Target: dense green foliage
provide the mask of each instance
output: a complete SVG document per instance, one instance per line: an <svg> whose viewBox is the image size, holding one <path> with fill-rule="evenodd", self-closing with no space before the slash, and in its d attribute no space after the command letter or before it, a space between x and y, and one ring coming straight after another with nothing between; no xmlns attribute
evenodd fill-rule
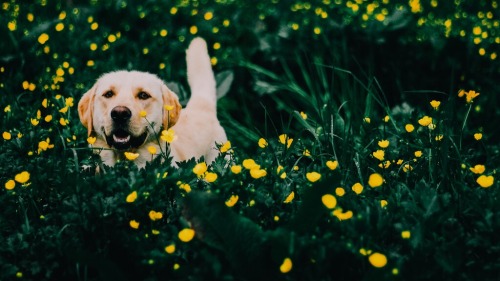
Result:
<svg viewBox="0 0 500 281"><path fill-rule="evenodd" d="M32 4L4 0L0 12L0 162L0 244L0 280L56 280L495 280L500 274L500 194L495 172L500 165L497 127L500 65L500 17L497 1L382 0L264 1L203 0L199 1L36 1ZM140 171L128 160L94 174L100 160L89 147L86 131L79 122L75 106L82 95L102 73L119 69L135 69L159 74L185 103L190 96L185 77L184 50L195 35L207 39L221 93L229 92L219 98L219 115L231 142L221 145L221 157L205 171L201 159L179 164L178 170L156 159Z"/></svg>

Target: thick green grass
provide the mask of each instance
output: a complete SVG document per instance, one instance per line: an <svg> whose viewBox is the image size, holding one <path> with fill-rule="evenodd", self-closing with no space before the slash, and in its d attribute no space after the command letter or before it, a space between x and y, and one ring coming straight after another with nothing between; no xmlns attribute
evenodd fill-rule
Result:
<svg viewBox="0 0 500 281"><path fill-rule="evenodd" d="M499 188L495 173L499 166L496 123L498 85L491 79L500 73L496 50L499 43L497 1L444 3L440 1L376 2L339 0L290 3L286 1L179 1L174 3L74 1L39 1L32 5L13 1L2 3L0 22L0 98L0 162L0 206L0 280L371 280L495 280L500 272L500 221ZM141 171L128 160L94 174L100 160L88 143L86 132L77 117L76 106L80 97L103 72L119 69L136 69L159 74L179 95L183 103L190 97L185 80L184 50L195 35L207 38L222 94L233 76L234 80L228 93L219 99L219 115L231 142L221 145L221 157L205 171L202 159L179 164L178 170L156 159Z"/></svg>

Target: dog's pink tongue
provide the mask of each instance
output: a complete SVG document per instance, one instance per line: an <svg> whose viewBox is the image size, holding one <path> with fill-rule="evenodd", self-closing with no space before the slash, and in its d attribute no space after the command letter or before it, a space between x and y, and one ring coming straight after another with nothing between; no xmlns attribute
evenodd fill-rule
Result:
<svg viewBox="0 0 500 281"><path fill-rule="evenodd" d="M122 136L118 136L117 134L113 134L113 140L117 143L122 143L120 144L127 143L130 139L130 135Z"/></svg>

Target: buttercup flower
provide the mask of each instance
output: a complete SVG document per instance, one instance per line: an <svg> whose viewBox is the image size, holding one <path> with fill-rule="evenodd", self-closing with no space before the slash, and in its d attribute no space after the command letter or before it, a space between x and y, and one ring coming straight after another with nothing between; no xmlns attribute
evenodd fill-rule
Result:
<svg viewBox="0 0 500 281"><path fill-rule="evenodd" d="M138 195L136 191L133 191L133 192L129 194L126 198L126 202L130 203L134 202L137 198Z"/></svg>
<svg viewBox="0 0 500 281"><path fill-rule="evenodd" d="M411 232L408 230L403 231L401 233L401 237L404 239L409 239L411 236Z"/></svg>
<svg viewBox="0 0 500 281"><path fill-rule="evenodd" d="M3 132L3 133L2 135L4 140L10 140L12 136L11 137L11 133L7 132Z"/></svg>
<svg viewBox="0 0 500 281"><path fill-rule="evenodd" d="M341 197L345 195L345 189L341 187L337 187L335 190L335 194L340 197Z"/></svg>
<svg viewBox="0 0 500 281"><path fill-rule="evenodd" d="M474 137L476 140L481 140L483 136L482 133L476 133L475 132Z"/></svg>
<svg viewBox="0 0 500 281"><path fill-rule="evenodd" d="M371 265L377 268L381 268L384 267L387 263L387 259L385 255L381 254L382 253L375 252L369 256L369 261Z"/></svg>
<svg viewBox="0 0 500 281"><path fill-rule="evenodd" d="M282 144L287 146L288 149L291 145L293 141L293 139L288 137L287 134L283 134L279 136L279 142Z"/></svg>
<svg viewBox="0 0 500 281"><path fill-rule="evenodd" d="M243 167L249 170L257 168L261 168L260 167L253 159L245 159L242 163Z"/></svg>
<svg viewBox="0 0 500 281"><path fill-rule="evenodd" d="M361 194L364 188L360 183L355 183L352 187L351 189L357 194L359 194L357 195Z"/></svg>
<svg viewBox="0 0 500 281"><path fill-rule="evenodd" d="M336 199L333 195L329 194L326 194L322 196L322 203L329 209L333 209L335 208L337 204L337 200Z"/></svg>
<svg viewBox="0 0 500 281"><path fill-rule="evenodd" d="M124 152L125 158L128 160L132 161L139 157L139 154L137 153L128 152Z"/></svg>
<svg viewBox="0 0 500 281"><path fill-rule="evenodd" d="M308 118L307 114L303 112L300 112L301 117L305 120Z"/></svg>
<svg viewBox="0 0 500 281"><path fill-rule="evenodd" d="M201 162L201 163L196 164L194 168L193 169L193 173L195 173L198 177L202 177L207 170L207 164L205 162Z"/></svg>
<svg viewBox="0 0 500 281"><path fill-rule="evenodd" d="M89 137L88 136L87 141L90 145L93 145L95 143L96 139L96 137Z"/></svg>
<svg viewBox="0 0 500 281"><path fill-rule="evenodd" d="M171 143L177 139L177 135L176 137L175 132L172 128L167 129L169 130L163 130L160 137L162 140L168 143Z"/></svg>
<svg viewBox="0 0 500 281"><path fill-rule="evenodd" d="M149 215L149 218L153 221L159 220L163 218L163 214L161 212L157 212L153 210L151 210L148 215Z"/></svg>
<svg viewBox="0 0 500 281"><path fill-rule="evenodd" d="M488 188L492 186L494 182L494 177L492 176L481 175L476 181L482 188Z"/></svg>
<svg viewBox="0 0 500 281"><path fill-rule="evenodd" d="M330 160L326 162L326 166L331 170L335 170L338 166L338 161L336 160L332 161Z"/></svg>
<svg viewBox="0 0 500 281"><path fill-rule="evenodd" d="M15 181L21 184L24 184L29 181L30 177L30 173L26 171L24 171L20 173L15 175Z"/></svg>
<svg viewBox="0 0 500 281"><path fill-rule="evenodd" d="M480 95L480 94L472 90L468 91L470 92L465 93L466 97L466 101L467 103L471 103L473 100L475 98Z"/></svg>
<svg viewBox="0 0 500 281"><path fill-rule="evenodd" d="M223 153L224 153L230 150L231 148L231 143L232 142L228 141L222 145L220 149L220 152Z"/></svg>
<svg viewBox="0 0 500 281"><path fill-rule="evenodd" d="M205 181L209 182L210 183L211 183L217 180L218 176L216 173L210 172L206 172L204 176Z"/></svg>
<svg viewBox="0 0 500 281"><path fill-rule="evenodd" d="M422 151L418 150L420 151L415 151L414 153L415 157L419 157L418 158L422 156L423 155Z"/></svg>
<svg viewBox="0 0 500 281"><path fill-rule="evenodd" d="M285 273L286 273L290 272L293 266L292 262L290 258L285 258L283 262L280 266L280 272Z"/></svg>
<svg viewBox="0 0 500 281"><path fill-rule="evenodd" d="M238 202L239 196L237 195L232 195L225 203L226 206L228 207L232 207Z"/></svg>
<svg viewBox="0 0 500 281"><path fill-rule="evenodd" d="M306 173L306 177L309 181L314 183L314 182L318 181L321 177L321 174L318 173L313 171L313 172Z"/></svg>
<svg viewBox="0 0 500 281"><path fill-rule="evenodd" d="M331 213L336 217L340 220L340 221L345 220L351 219L353 215L353 212L349 210L350 211L342 212L342 209L338 208Z"/></svg>
<svg viewBox="0 0 500 281"><path fill-rule="evenodd" d="M435 110L439 110L438 109L441 103L440 101L432 100L430 103L430 104Z"/></svg>
<svg viewBox="0 0 500 281"><path fill-rule="evenodd" d="M374 188L378 187L382 185L384 181L381 175L377 173L374 173L369 176L368 185L369 183L370 187Z"/></svg>
<svg viewBox="0 0 500 281"><path fill-rule="evenodd" d="M148 152L153 155L155 155L157 152L157 148L155 146L151 145L147 147Z"/></svg>
<svg viewBox="0 0 500 281"><path fill-rule="evenodd" d="M183 242L189 242L193 239L195 235L195 231L194 230L189 228L186 228L182 230L178 233L178 238Z"/></svg>
<svg viewBox="0 0 500 281"><path fill-rule="evenodd" d="M10 190L14 189L15 185L16 185L15 181L11 179L12 180L8 180L5 184L5 188L8 190Z"/></svg>
<svg viewBox="0 0 500 281"><path fill-rule="evenodd" d="M260 138L258 142L258 146L261 148L264 148L268 146L268 141L267 143L266 139L262 138Z"/></svg>
<svg viewBox="0 0 500 281"><path fill-rule="evenodd" d="M479 165L475 165L475 166L470 168L470 172L471 171L475 174L481 174L485 172L485 166L483 165L477 164Z"/></svg>
<svg viewBox="0 0 500 281"><path fill-rule="evenodd" d="M413 132L415 128L414 127L412 124L406 124L405 126L405 130L409 133Z"/></svg>
<svg viewBox="0 0 500 281"><path fill-rule="evenodd" d="M181 189L188 193L191 192L191 188L189 184L185 183L181 183L179 184L178 184L180 189Z"/></svg>
<svg viewBox="0 0 500 281"><path fill-rule="evenodd" d="M388 205L388 201L386 200L380 200L380 204L382 208L384 208Z"/></svg>
<svg viewBox="0 0 500 281"><path fill-rule="evenodd" d="M266 176L267 174L266 170L265 170L258 168L254 168L250 170L250 174L252 178L257 179L261 178Z"/></svg>
<svg viewBox="0 0 500 281"><path fill-rule="evenodd" d="M147 116L147 112L143 110L142 109L139 113L139 116L143 118L145 118Z"/></svg>
<svg viewBox="0 0 500 281"><path fill-rule="evenodd" d="M293 200L295 195L294 191L293 190L286 198L283 202L285 203L289 203Z"/></svg>
<svg viewBox="0 0 500 281"><path fill-rule="evenodd" d="M385 152L382 150L378 150L372 153L373 157L374 157L379 160L382 161L383 161L385 156Z"/></svg>
<svg viewBox="0 0 500 281"><path fill-rule="evenodd" d="M235 174L239 174L240 173L242 169L241 165L235 165L231 166L231 172Z"/></svg>
<svg viewBox="0 0 500 281"><path fill-rule="evenodd" d="M131 220L129 223L130 227L134 229L138 229L140 224L140 223L134 220Z"/></svg>
<svg viewBox="0 0 500 281"><path fill-rule="evenodd" d="M379 147L383 148L387 148L389 146L390 142L387 140L382 140L378 142Z"/></svg>
<svg viewBox="0 0 500 281"><path fill-rule="evenodd" d="M176 244L171 244L165 247L165 252L169 254L173 254L174 253L176 248L175 245Z"/></svg>
<svg viewBox="0 0 500 281"><path fill-rule="evenodd" d="M371 119L369 117L365 117L363 120L365 123L370 124L371 123Z"/></svg>
<svg viewBox="0 0 500 281"><path fill-rule="evenodd" d="M432 118L428 116L426 116L422 117L422 118L418 120L418 123L422 126L426 127L430 125L432 122Z"/></svg>

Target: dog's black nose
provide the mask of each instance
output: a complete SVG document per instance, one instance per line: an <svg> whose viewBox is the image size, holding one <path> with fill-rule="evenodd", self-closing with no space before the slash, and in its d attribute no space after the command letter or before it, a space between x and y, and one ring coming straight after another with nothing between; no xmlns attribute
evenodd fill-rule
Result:
<svg viewBox="0 0 500 281"><path fill-rule="evenodd" d="M127 107L123 106L118 106L114 108L113 108L111 112L111 117L113 120L114 121L120 123L124 123L128 121L131 117L132 113L131 112Z"/></svg>

